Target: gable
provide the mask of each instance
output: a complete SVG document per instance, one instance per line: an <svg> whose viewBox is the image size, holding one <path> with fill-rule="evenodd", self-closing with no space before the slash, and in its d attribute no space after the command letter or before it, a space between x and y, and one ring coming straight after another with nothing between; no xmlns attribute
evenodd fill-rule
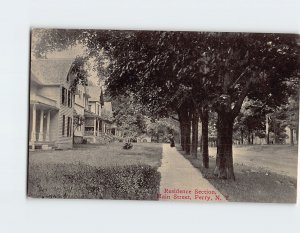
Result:
<svg viewBox="0 0 300 233"><path fill-rule="evenodd" d="M43 84L62 84L66 82L67 82L67 78L70 70L72 66L74 59L39 59L35 60L31 60L31 68L32 78L37 79Z"/></svg>

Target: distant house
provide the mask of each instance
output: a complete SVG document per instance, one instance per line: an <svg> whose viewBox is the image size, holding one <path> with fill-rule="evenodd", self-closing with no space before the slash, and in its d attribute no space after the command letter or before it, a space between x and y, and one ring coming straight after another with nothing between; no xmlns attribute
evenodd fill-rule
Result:
<svg viewBox="0 0 300 233"><path fill-rule="evenodd" d="M104 102L104 103L102 111L102 117L103 121L102 122L103 132L109 134L111 134L112 118L113 117L112 106L111 102Z"/></svg>
<svg viewBox="0 0 300 233"><path fill-rule="evenodd" d="M30 87L29 136L29 148L32 149L39 148L46 149L54 147L61 148L72 148L73 140L73 134L72 130L73 122L73 95L70 88L72 77L71 69L72 70L73 59L39 59L31 61Z"/></svg>
<svg viewBox="0 0 300 233"><path fill-rule="evenodd" d="M75 124L74 129L74 143L82 143L83 139L85 135L85 111L88 111L89 105L89 98L91 97L89 94L88 89L87 87L82 85L78 85L75 93L74 104L74 117L76 116L75 120L74 118L74 124L76 120L79 121Z"/></svg>
<svg viewBox="0 0 300 233"><path fill-rule="evenodd" d="M137 142L143 143L147 142L151 142L151 137L145 134L137 137Z"/></svg>
<svg viewBox="0 0 300 233"><path fill-rule="evenodd" d="M286 136L285 143L288 144L298 144L297 137L297 132L298 131L294 130L291 131L290 127L285 127Z"/></svg>
<svg viewBox="0 0 300 233"><path fill-rule="evenodd" d="M84 127L85 131L85 137L89 142L96 143L97 141L97 137L99 137L102 131L101 108L100 98L101 92L101 88L97 86L87 86L87 93L88 91L90 97L88 100L88 107L84 109L85 125Z"/></svg>

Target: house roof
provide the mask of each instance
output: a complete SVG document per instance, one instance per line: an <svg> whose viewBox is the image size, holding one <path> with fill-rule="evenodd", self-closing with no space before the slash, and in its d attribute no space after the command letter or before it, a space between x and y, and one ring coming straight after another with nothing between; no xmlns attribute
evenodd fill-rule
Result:
<svg viewBox="0 0 300 233"><path fill-rule="evenodd" d="M74 62L74 59L68 59L40 59L32 60L31 63L31 71L32 75L31 75L34 80L38 80L41 84L61 84L65 82L73 62Z"/></svg>
<svg viewBox="0 0 300 233"><path fill-rule="evenodd" d="M96 101L100 102L100 98L101 88L97 86L87 86L88 94L89 92L90 97L89 101Z"/></svg>

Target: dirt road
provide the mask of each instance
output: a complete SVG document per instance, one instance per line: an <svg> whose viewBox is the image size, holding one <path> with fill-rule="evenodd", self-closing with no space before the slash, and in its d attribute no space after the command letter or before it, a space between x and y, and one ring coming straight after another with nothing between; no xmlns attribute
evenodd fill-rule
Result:
<svg viewBox="0 0 300 233"><path fill-rule="evenodd" d="M280 174L289 176L295 178L297 177L297 167L298 161L297 150L298 152L297 146L281 145L248 145L246 146L233 146L233 155L234 163L240 164L244 164L250 166L255 170L255 168L263 168L272 172ZM216 148L209 148L210 155L215 157L216 153Z"/></svg>

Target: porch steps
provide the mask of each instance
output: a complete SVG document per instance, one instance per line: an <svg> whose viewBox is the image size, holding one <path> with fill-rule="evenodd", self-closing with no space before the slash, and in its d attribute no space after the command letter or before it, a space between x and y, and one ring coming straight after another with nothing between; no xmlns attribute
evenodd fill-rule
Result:
<svg viewBox="0 0 300 233"><path fill-rule="evenodd" d="M57 148L53 142L37 142L34 144L34 148L33 150L33 146L30 142L29 145L29 151L38 150L53 150Z"/></svg>

